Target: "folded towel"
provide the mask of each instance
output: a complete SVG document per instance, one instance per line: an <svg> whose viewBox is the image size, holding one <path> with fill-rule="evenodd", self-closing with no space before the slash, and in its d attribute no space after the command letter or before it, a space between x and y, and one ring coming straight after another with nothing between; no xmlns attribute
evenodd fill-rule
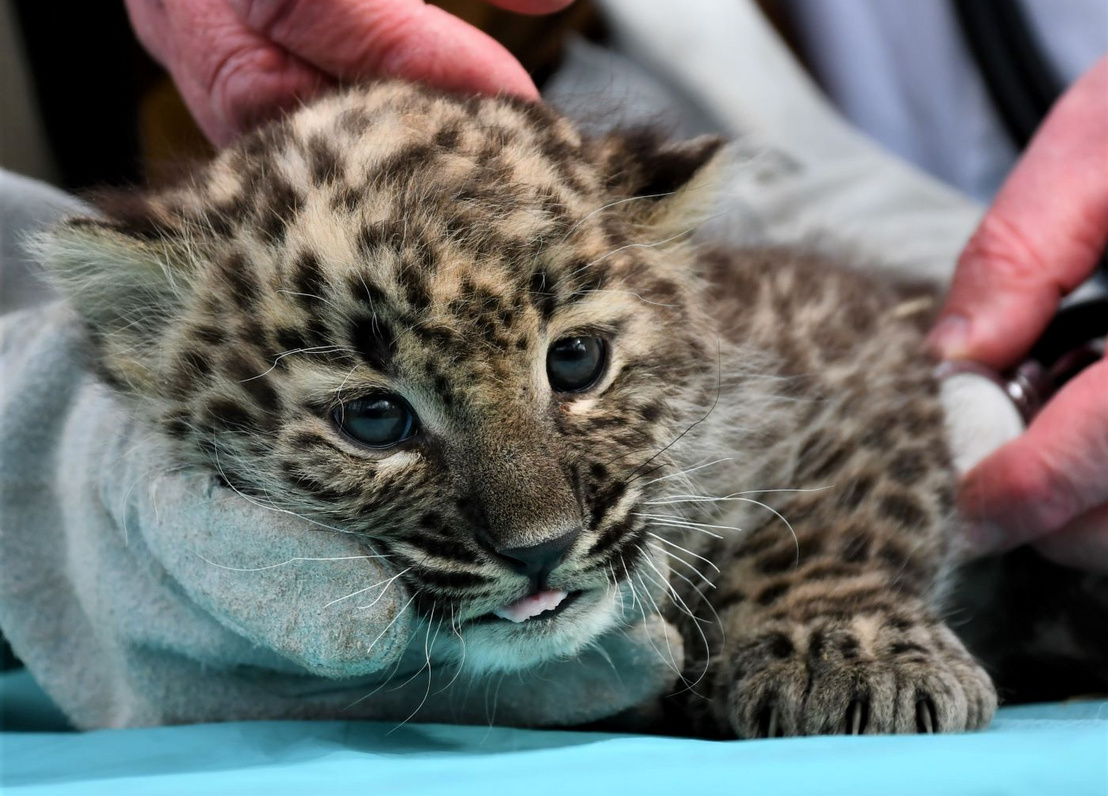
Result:
<svg viewBox="0 0 1108 796"><path fill-rule="evenodd" d="M220 485L210 472L166 471L164 441L128 416L122 405L83 370L80 336L66 307L57 304L9 315L2 322L0 354L5 381L0 420L0 627L37 679L79 727L126 726L247 718L338 717L404 720L417 712L421 720L527 725L576 724L609 716L655 697L672 684L682 651L676 634L657 617L648 617L578 658L488 682L472 682L442 661L427 660L423 627L418 626L401 585L357 538L268 508ZM673 650L673 661L658 656L658 650Z"/></svg>

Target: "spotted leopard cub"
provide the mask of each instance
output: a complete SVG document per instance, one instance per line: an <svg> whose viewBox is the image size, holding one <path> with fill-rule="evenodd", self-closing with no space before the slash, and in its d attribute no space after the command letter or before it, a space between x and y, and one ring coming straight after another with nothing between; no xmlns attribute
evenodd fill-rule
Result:
<svg viewBox="0 0 1108 796"><path fill-rule="evenodd" d="M728 251L693 248L687 237L708 200L720 142L712 138L672 144L642 131L587 138L551 109L508 99L457 98L394 82L333 95L245 138L179 188L105 207L105 218L71 221L46 244L50 266L86 325L99 375L173 443L181 463L206 466L243 494L359 535L389 558L419 617L451 625L439 646L465 645L464 665L474 677L571 656L638 616L661 611L682 630L687 655L672 706L701 733L757 736L817 733L951 731L984 726L996 705L990 681L939 617L939 587L949 565L954 480L929 367L920 355L920 309L929 299L790 250Z"/></svg>

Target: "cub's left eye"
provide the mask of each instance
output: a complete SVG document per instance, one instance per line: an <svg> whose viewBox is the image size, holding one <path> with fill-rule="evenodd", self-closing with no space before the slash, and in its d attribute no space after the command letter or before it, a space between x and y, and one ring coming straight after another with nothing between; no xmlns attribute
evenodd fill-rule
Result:
<svg viewBox="0 0 1108 796"><path fill-rule="evenodd" d="M548 350L546 369L551 386L557 392L572 393L583 392L595 385L603 374L607 360L607 345L603 339L595 337L568 337L555 341Z"/></svg>
<svg viewBox="0 0 1108 796"><path fill-rule="evenodd" d="M336 425L352 438L370 447L387 448L412 437L418 430L418 421L412 408L399 395L380 395L360 399L344 404L335 409L332 416Z"/></svg>

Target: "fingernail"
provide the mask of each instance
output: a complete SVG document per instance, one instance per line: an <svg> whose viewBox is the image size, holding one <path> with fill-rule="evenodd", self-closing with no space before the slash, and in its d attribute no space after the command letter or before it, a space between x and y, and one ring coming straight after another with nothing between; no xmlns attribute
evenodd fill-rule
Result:
<svg viewBox="0 0 1108 796"><path fill-rule="evenodd" d="M927 337L927 345L932 352L941 359L948 360L964 358L970 325L968 319L959 315L948 315L941 320Z"/></svg>

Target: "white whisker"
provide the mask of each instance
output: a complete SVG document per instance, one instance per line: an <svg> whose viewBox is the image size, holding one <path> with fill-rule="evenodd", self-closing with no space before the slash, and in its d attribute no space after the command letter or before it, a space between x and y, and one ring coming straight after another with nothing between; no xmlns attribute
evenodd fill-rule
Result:
<svg viewBox="0 0 1108 796"><path fill-rule="evenodd" d="M599 288L595 289L583 291L585 293L595 294L600 293L612 293L623 294L632 296L649 305L665 307L675 307L676 305L667 303L652 301L644 297L640 294L636 292L628 290L622 290L610 288Z"/></svg>
<svg viewBox="0 0 1108 796"><path fill-rule="evenodd" d="M574 276L582 271L595 265L618 253L629 249L640 248L655 248L680 238L685 237L693 233L699 225L694 225L671 235L663 239L650 242L641 242L626 244L611 250L570 273Z"/></svg>
<svg viewBox="0 0 1108 796"><path fill-rule="evenodd" d="M654 615L662 617L663 613L655 600L651 594L649 589L642 580L642 577L645 573L640 569L634 576L638 581L645 595L650 601L654 609ZM666 644L669 657L669 666L684 683L684 678L681 669L676 660L668 634L666 634ZM665 658L651 639L650 641L651 645L659 655L662 661L665 662ZM645 610L643 608L642 613L644 624L648 621ZM640 551L641 555L646 559L646 555ZM640 608L645 604L640 603Z"/></svg>
<svg viewBox="0 0 1108 796"><path fill-rule="evenodd" d="M694 531L711 537L715 539L723 539L724 536L694 525L684 524L675 524L651 520L650 526L656 528L671 528L686 531Z"/></svg>
<svg viewBox="0 0 1108 796"><path fill-rule="evenodd" d="M365 592L383 585L386 592L389 585L411 569L408 568L390 578L371 585L364 588L331 601L323 606L325 608Z"/></svg>
<svg viewBox="0 0 1108 796"><path fill-rule="evenodd" d="M367 610L373 608L387 593L391 587L391 582L402 575L409 570L405 570L390 580L390 584L384 588L378 596L370 603L365 605L357 606L357 610Z"/></svg>
<svg viewBox="0 0 1108 796"><path fill-rule="evenodd" d="M271 366L266 370L253 376L238 380L241 383L245 383L265 376L272 372L283 358L296 354L319 353L329 353L343 351L349 352L351 349L345 346L319 346L315 347L311 347L288 350L275 356Z"/></svg>
<svg viewBox="0 0 1108 796"><path fill-rule="evenodd" d="M630 577L628 568L622 554L620 558L624 573L628 573L626 581L631 593L632 603L631 608L632 612L639 604L638 594ZM645 613L644 615L644 621L645 619Z"/></svg>
<svg viewBox="0 0 1108 796"><path fill-rule="evenodd" d="M455 674L436 694L437 695L449 690L457 680L463 671L467 652L465 639L457 625L453 605L450 606L451 614L450 627L451 631L457 638L461 646L461 659L457 662Z"/></svg>
<svg viewBox="0 0 1108 796"><path fill-rule="evenodd" d="M651 542L647 542L647 545L661 554L674 559L681 563L690 569L710 588L715 588L714 584L694 566L684 559L669 551Z"/></svg>
<svg viewBox="0 0 1108 796"><path fill-rule="evenodd" d="M367 654L371 653L373 649L404 613L417 596L414 593L396 614L393 618L379 634L369 646L366 651Z"/></svg>
<svg viewBox="0 0 1108 796"><path fill-rule="evenodd" d="M427 684L424 695L420 702L408 717L390 730L388 734L390 734L403 726L414 718L426 703L431 693L431 688L433 680L431 653L442 626L442 619L437 623L434 638L430 637L430 627L434 620L435 607L432 608L425 637L425 665L418 671L427 670Z"/></svg>
<svg viewBox="0 0 1108 796"><path fill-rule="evenodd" d="M731 496L727 499L735 500L752 504L762 507L780 519L788 529L793 538L796 551L796 560L793 567L799 566L800 556L800 549L799 540L795 530L789 521L777 510L767 504L761 502L750 498Z"/></svg>
<svg viewBox="0 0 1108 796"><path fill-rule="evenodd" d="M672 195L674 191L654 194L648 194L615 200L600 207L592 211L586 215L570 228L561 240L562 244L568 239L570 235L580 227L584 223L601 212L616 206L635 201L663 198L667 196Z"/></svg>
<svg viewBox="0 0 1108 796"><path fill-rule="evenodd" d="M295 562L318 562L388 558L388 555L364 555L329 557L294 557L282 562L263 566L242 568L220 564L210 560L197 551L192 551L196 556L210 565L226 570L240 572L257 572L282 567Z"/></svg>
<svg viewBox="0 0 1108 796"><path fill-rule="evenodd" d="M645 486L686 475L700 470L709 467L722 463L733 461L733 457L725 457L705 463L663 476L646 481L642 484ZM645 501L648 503L652 503L656 501Z"/></svg>
<svg viewBox="0 0 1108 796"><path fill-rule="evenodd" d="M690 578L679 572L671 570L671 574L685 582L699 597L711 612L715 619L715 623L719 628L722 640L725 635L725 627L720 616L711 601Z"/></svg>
<svg viewBox="0 0 1108 796"><path fill-rule="evenodd" d="M719 497L704 495L688 494L674 495L666 498L643 501L645 505L662 505L688 503L701 503L722 502L741 499L744 495L779 493L804 493L825 491L834 488L834 484L811 488L781 488L748 490L732 493Z"/></svg>
<svg viewBox="0 0 1108 796"><path fill-rule="evenodd" d="M693 552L655 533L648 531L648 535L669 546L673 547L698 559L706 563L719 574L720 571L719 567L709 559Z"/></svg>
<svg viewBox="0 0 1108 796"><path fill-rule="evenodd" d="M363 534L330 526L298 513L260 502L243 493L228 480L220 462L217 450L215 456L216 467L227 486L239 496L250 503L266 510L284 514L295 517L310 524L315 525L336 533L351 535L364 536Z"/></svg>
<svg viewBox="0 0 1108 796"><path fill-rule="evenodd" d="M671 596L679 608L691 619L701 638L705 652L705 667L695 681L690 684L682 674L682 680L690 692L706 676L709 670L709 664L711 657L711 647L706 635L700 625L702 621L698 618L651 560L644 554L644 558L650 566L659 576L662 582L658 582L648 573L642 573Z"/></svg>
<svg viewBox="0 0 1108 796"><path fill-rule="evenodd" d="M699 529L730 530L728 531L742 532L742 528L734 526L705 523L698 522L674 515L638 513L640 512L631 512L636 516L651 520L658 520L673 524L678 526Z"/></svg>

